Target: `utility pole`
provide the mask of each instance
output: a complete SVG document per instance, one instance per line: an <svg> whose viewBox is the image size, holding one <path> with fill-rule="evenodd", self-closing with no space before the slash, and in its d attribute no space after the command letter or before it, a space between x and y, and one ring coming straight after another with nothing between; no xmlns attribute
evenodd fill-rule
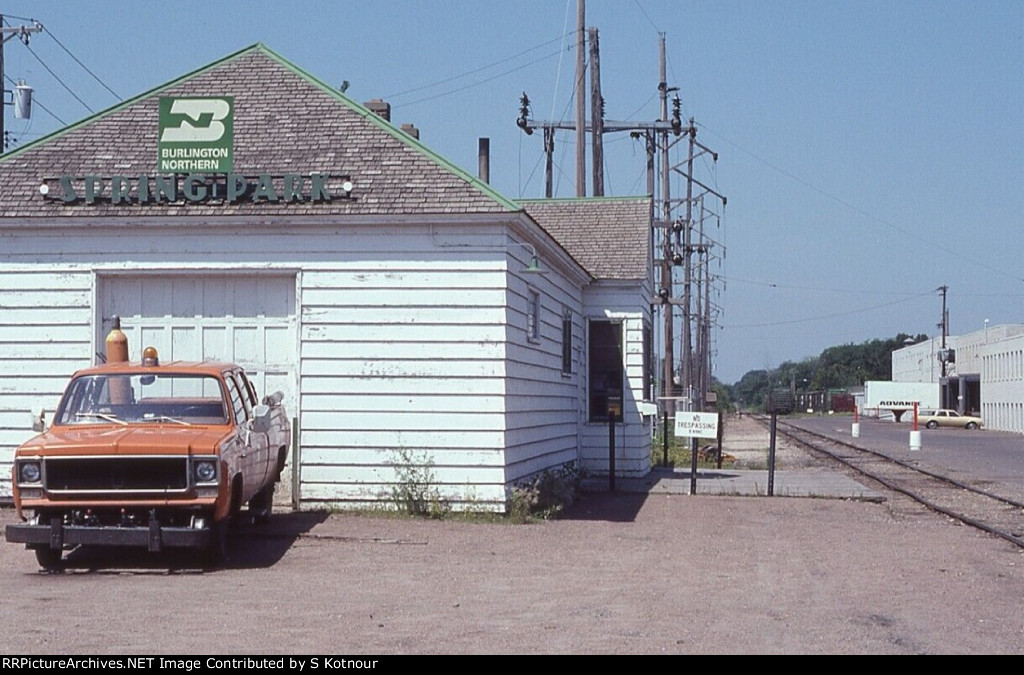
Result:
<svg viewBox="0 0 1024 675"><path fill-rule="evenodd" d="M683 324L682 367L682 383L685 390L685 395L692 398L694 389L693 352L691 339L692 329L691 291L693 274L692 264L693 196L693 180L687 180L686 205L682 249L685 257L684 262ZM687 176L692 176L696 130L692 117L687 130L688 144ZM702 399L694 410L703 411L704 402Z"/></svg>
<svg viewBox="0 0 1024 675"><path fill-rule="evenodd" d="M0 93L4 99L7 91L4 87L5 76L4 67L4 46L8 40L17 37L27 46L31 33L41 32L44 28L38 21L31 26L4 27L4 17L0 13ZM0 100L0 154L7 150L7 140L5 126L5 113L4 108L7 104L6 100ZM30 111L20 112L18 99L14 99L11 103L15 105L16 118L26 118L30 116ZM24 88L22 82L12 93L12 97L18 97ZM30 107L30 89L28 89L28 99Z"/></svg>
<svg viewBox="0 0 1024 675"><path fill-rule="evenodd" d="M943 285L935 289L942 294L942 307L941 334L941 350L940 354L941 370L941 378L947 377L947 367L948 357L947 346L948 324L948 312L946 303L947 299L948 285Z"/></svg>
<svg viewBox="0 0 1024 675"><path fill-rule="evenodd" d="M691 118L687 127L682 130L688 137L688 150L685 171L676 166L672 169L687 179L686 216L682 223L683 236L681 241L677 229L677 244L681 250L675 258L684 265L684 283L681 357L682 363L682 385L685 389L685 395L691 397L700 396L699 409L703 408L710 379L694 375L704 369L703 360L700 368L696 367L692 336L693 332L692 290L695 280L692 258L693 252L705 252L711 244L706 243L702 227L698 243L693 241L693 203L699 199L703 213L703 197L709 194L720 200L723 207L727 204L727 198L717 191L694 178L693 165L698 156L709 152L717 163L718 155L696 140L696 122ZM710 346L701 346L698 350L701 360L710 356ZM696 280L698 298L700 299L702 282L698 274ZM695 185L704 191L698 196L694 196L693 191ZM705 370L710 371L710 363Z"/></svg>
<svg viewBox="0 0 1024 675"><path fill-rule="evenodd" d="M585 136L585 105L584 94L586 71L584 48L585 50L585 0L577 0L577 48L576 81L575 91L576 101L576 197L586 197Z"/></svg>
<svg viewBox="0 0 1024 675"><path fill-rule="evenodd" d="M663 300L662 310L663 332L663 380L662 397L675 397L674 376L675 368L673 348L674 344L674 323L672 299L673 295L673 265L672 239L668 225L671 221L671 211L669 171L669 140L667 131L661 131L661 176L662 220L665 224L661 262L661 273L659 293ZM666 71L665 40L664 33L659 33L659 89L662 123L668 123L668 91ZM666 401L666 405L671 405L671 401Z"/></svg>
<svg viewBox="0 0 1024 675"><path fill-rule="evenodd" d="M588 32L590 44L591 115L593 128L591 136L592 152L593 196L597 197L604 196L603 157L603 133L604 104L601 90L599 44L598 32L597 28L589 28Z"/></svg>
<svg viewBox="0 0 1024 675"><path fill-rule="evenodd" d="M691 258L693 252L710 250L702 230L700 242L693 242L693 203L707 194L715 196L725 205L726 197L693 177L694 160L704 154L718 155L696 140L696 126L693 118L685 129L682 123L679 96L674 96L670 113L669 94L679 89L668 86L664 34L659 35L659 79L660 115L658 120L645 123L605 120L600 88L598 35L596 29L590 29L588 38L591 43L591 98L593 119L589 125L578 117L575 122L535 120L531 118L530 100L524 91L520 104L520 114L516 124L529 136L539 127L544 131L545 173L545 197L551 198L555 130L575 131L578 140L581 131L593 133L594 171L594 195L601 196L603 192L603 134L627 131L634 140L644 139L646 153L647 189L653 200L651 243L654 256L656 293L651 299L654 325L661 321L662 361L660 395L665 399L681 395L700 405L695 410L701 410L710 381L710 281L708 256L703 257L704 273L696 276ZM671 198L671 175L674 170L687 180L686 217L674 219L674 213L684 200ZM683 304L684 327L679 359L686 371L678 375L684 389L681 394L676 387L676 308ZM670 164L669 150L685 132L690 143L685 167ZM697 286L698 315L705 321L697 321L699 357L693 354L693 284ZM685 265L685 298L675 298L674 267ZM577 173L577 196L586 196L578 190L585 185L584 174ZM696 358L704 365L699 379L694 376ZM704 191L698 196L694 196L694 185ZM577 151L586 144L577 140ZM695 389L700 391L700 401L696 399ZM576 91L579 103L579 80Z"/></svg>

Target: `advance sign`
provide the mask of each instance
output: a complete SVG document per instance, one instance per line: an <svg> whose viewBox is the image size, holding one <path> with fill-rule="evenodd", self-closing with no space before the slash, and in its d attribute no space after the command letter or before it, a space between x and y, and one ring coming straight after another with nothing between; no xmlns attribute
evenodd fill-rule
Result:
<svg viewBox="0 0 1024 675"><path fill-rule="evenodd" d="M677 412L675 418L675 428L674 432L676 437L717 438L718 432L718 413L686 412Z"/></svg>

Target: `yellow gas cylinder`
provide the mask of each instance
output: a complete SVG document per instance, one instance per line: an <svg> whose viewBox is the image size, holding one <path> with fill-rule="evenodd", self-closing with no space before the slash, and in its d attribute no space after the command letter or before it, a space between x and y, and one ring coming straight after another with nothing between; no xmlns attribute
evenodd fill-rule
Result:
<svg viewBox="0 0 1024 675"><path fill-rule="evenodd" d="M128 341L126 336L121 330L119 317L115 315L112 319L113 326L105 340L106 358L108 364L125 362L129 361L128 350ZM131 387L128 377L117 377L109 379L110 401L113 405L131 403Z"/></svg>
<svg viewBox="0 0 1024 675"><path fill-rule="evenodd" d="M105 340L106 358L107 363L127 362L129 360L128 343L127 337L121 330L119 317L115 315L112 318L113 327Z"/></svg>

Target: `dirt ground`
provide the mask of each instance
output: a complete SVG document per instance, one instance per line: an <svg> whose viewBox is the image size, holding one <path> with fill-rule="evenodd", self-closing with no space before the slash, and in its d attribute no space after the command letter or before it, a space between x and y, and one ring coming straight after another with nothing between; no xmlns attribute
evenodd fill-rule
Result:
<svg viewBox="0 0 1024 675"><path fill-rule="evenodd" d="M661 654L710 653L799 654L1024 653L1024 552L1010 543L950 522L893 494L883 503L795 498L585 494L561 519L525 525L475 522L416 520L351 514L277 513L269 528L240 528L231 537L232 557L225 569L203 572L186 553L159 555L91 550L71 553L67 572L51 575L39 573L32 554L14 544L0 544L0 613L4 620L0 649L3 654L284 654L329 655L452 654ZM1 509L0 522L13 522L13 511Z"/></svg>

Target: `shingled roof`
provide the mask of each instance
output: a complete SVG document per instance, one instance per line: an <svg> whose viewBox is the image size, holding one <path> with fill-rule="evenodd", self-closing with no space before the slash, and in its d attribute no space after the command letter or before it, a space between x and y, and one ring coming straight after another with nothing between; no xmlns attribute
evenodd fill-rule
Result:
<svg viewBox="0 0 1024 675"><path fill-rule="evenodd" d="M625 198L596 198L520 200L527 213L558 242L576 260L595 278L609 280L643 280L649 277L652 201L650 197L629 197Z"/></svg>
<svg viewBox="0 0 1024 675"><path fill-rule="evenodd" d="M520 211L520 207L465 171L448 162L399 129L292 64L259 43L0 157L0 217L227 215L359 215L496 213ZM44 177L66 176L156 175L159 102L161 96L233 96L235 100L234 127L234 171L242 175L326 173L351 176L354 200L291 203L243 200L236 203L183 202L151 204L71 203L45 198L38 191Z"/></svg>

